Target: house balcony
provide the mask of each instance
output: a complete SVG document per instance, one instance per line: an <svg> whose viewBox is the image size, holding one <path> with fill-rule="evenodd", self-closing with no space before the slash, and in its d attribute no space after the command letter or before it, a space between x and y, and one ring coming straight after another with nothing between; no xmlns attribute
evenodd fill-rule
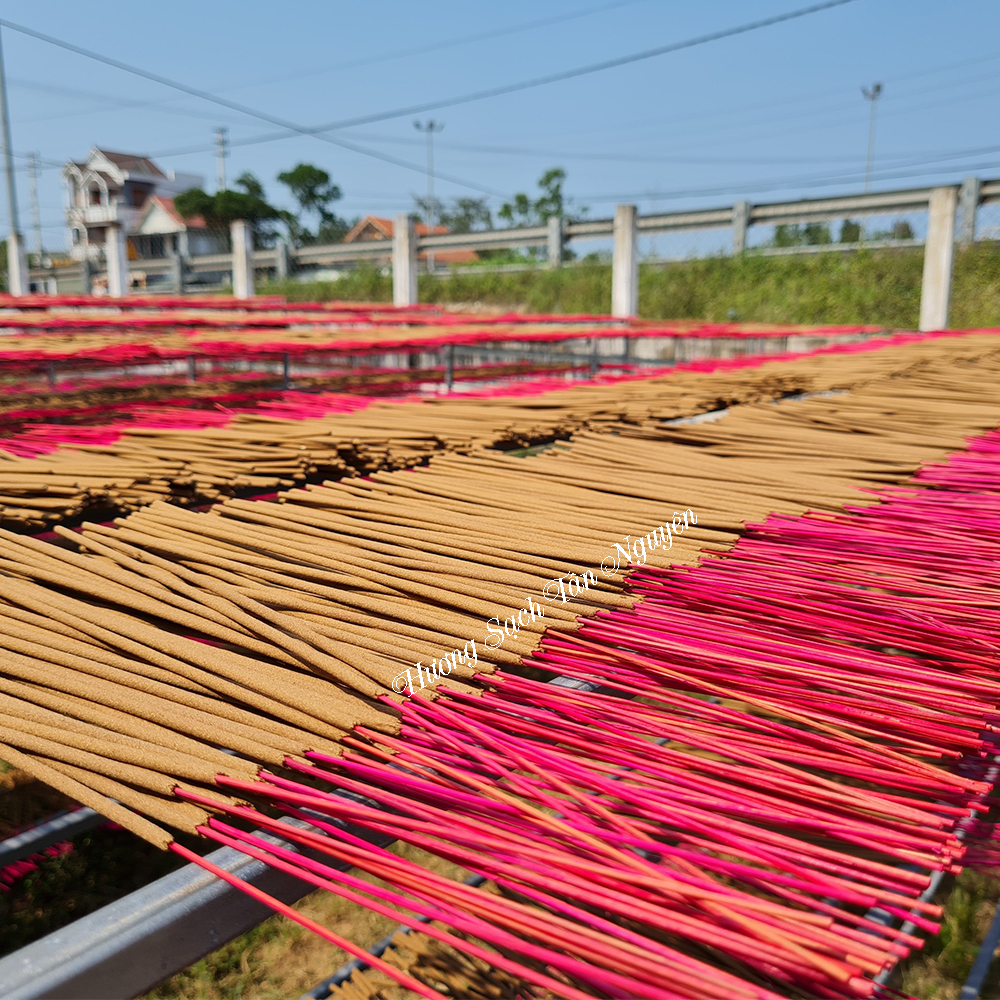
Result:
<svg viewBox="0 0 1000 1000"><path fill-rule="evenodd" d="M91 205L70 209L71 224L81 224L85 226L100 226L112 224L122 224L127 231L133 229L138 223L140 215L140 208L113 203L109 205Z"/></svg>

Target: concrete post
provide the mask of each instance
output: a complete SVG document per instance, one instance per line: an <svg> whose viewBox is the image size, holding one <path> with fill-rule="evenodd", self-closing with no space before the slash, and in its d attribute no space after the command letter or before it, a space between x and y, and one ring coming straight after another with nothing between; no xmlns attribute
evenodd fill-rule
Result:
<svg viewBox="0 0 1000 1000"><path fill-rule="evenodd" d="M975 177L966 177L960 186L959 197L960 219L958 241L960 245L969 245L975 241L976 211L978 206L980 189L980 180Z"/></svg>
<svg viewBox="0 0 1000 1000"><path fill-rule="evenodd" d="M928 227L925 250L920 309L919 331L929 331L947 328L954 252L955 216L958 198L958 188L949 186L934 188L930 193Z"/></svg>
<svg viewBox="0 0 1000 1000"><path fill-rule="evenodd" d="M614 212L613 227L612 295L611 312L614 317L628 317L638 315L638 252L636 218L638 209L633 205L617 205Z"/></svg>
<svg viewBox="0 0 1000 1000"><path fill-rule="evenodd" d="M288 280L289 274L291 269L290 264L290 247L285 241L279 241L275 247L275 274L277 282L284 282Z"/></svg>
<svg viewBox="0 0 1000 1000"><path fill-rule="evenodd" d="M7 245L8 253L8 290L11 295L20 296L30 294L30 278L23 240L20 234L12 232L9 236Z"/></svg>
<svg viewBox="0 0 1000 1000"><path fill-rule="evenodd" d="M106 234L105 253L107 272L107 280L108 296L115 298L127 296L131 290L129 269L127 255L127 238L124 230L120 224L112 224L107 227Z"/></svg>
<svg viewBox="0 0 1000 1000"><path fill-rule="evenodd" d="M400 307L416 304L418 300L417 267L417 239L415 229L415 216L402 213L396 216L394 225L392 263L393 279L393 300L395 306Z"/></svg>
<svg viewBox="0 0 1000 1000"><path fill-rule="evenodd" d="M234 298L247 299L254 297L254 282L252 228L246 220L231 221L232 263L232 281Z"/></svg>
<svg viewBox="0 0 1000 1000"><path fill-rule="evenodd" d="M746 250L746 239L751 207L747 201L741 201L734 204L732 218L732 252L735 257L741 254Z"/></svg>
<svg viewBox="0 0 1000 1000"><path fill-rule="evenodd" d="M174 292L179 295L184 294L185 259L179 254L171 258L171 285Z"/></svg>
<svg viewBox="0 0 1000 1000"><path fill-rule="evenodd" d="M92 265L89 256L84 256L80 263L81 271L81 295L92 295Z"/></svg>
<svg viewBox="0 0 1000 1000"><path fill-rule="evenodd" d="M552 268L561 266L565 239L564 220L562 216L552 216L547 223L547 266Z"/></svg>

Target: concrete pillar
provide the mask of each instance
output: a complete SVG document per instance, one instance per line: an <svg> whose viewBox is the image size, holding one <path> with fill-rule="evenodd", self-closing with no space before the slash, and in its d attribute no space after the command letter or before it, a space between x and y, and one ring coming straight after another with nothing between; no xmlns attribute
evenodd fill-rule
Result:
<svg viewBox="0 0 1000 1000"><path fill-rule="evenodd" d="M234 298L246 299L254 297L253 234L251 225L245 220L231 221L232 261L232 281Z"/></svg>
<svg viewBox="0 0 1000 1000"><path fill-rule="evenodd" d="M85 256L80 262L81 274L81 295L92 295L92 264L89 256Z"/></svg>
<svg viewBox="0 0 1000 1000"><path fill-rule="evenodd" d="M919 331L928 331L947 328L948 321L954 252L955 216L958 198L958 188L949 186L934 188L930 193L928 227L925 250L920 309Z"/></svg>
<svg viewBox="0 0 1000 1000"><path fill-rule="evenodd" d="M8 290L11 295L20 296L30 294L30 279L23 239L20 234L11 233L8 238L7 246L8 256Z"/></svg>
<svg viewBox="0 0 1000 1000"><path fill-rule="evenodd" d="M105 253L107 272L107 278L108 296L118 298L129 295L131 288L127 252L127 238L124 230L120 224L113 224L108 226L106 232Z"/></svg>
<svg viewBox="0 0 1000 1000"><path fill-rule="evenodd" d="M969 245L975 241L976 211L979 203L980 181L975 177L966 177L960 186L959 197L960 219L958 241L960 245Z"/></svg>
<svg viewBox="0 0 1000 1000"><path fill-rule="evenodd" d="M418 300L417 269L417 239L415 229L415 216L402 213L396 216L394 227L392 261L393 283L393 300L395 306L400 307L416 304Z"/></svg>
<svg viewBox="0 0 1000 1000"><path fill-rule="evenodd" d="M287 281L291 270L290 263L290 249L289 244L283 241L279 241L275 246L275 277L278 282L282 282Z"/></svg>
<svg viewBox="0 0 1000 1000"><path fill-rule="evenodd" d="M732 216L732 252L734 256L742 254L746 248L746 239L751 207L747 201L741 201L734 204Z"/></svg>
<svg viewBox="0 0 1000 1000"><path fill-rule="evenodd" d="M638 209L633 205L616 205L613 223L612 297L611 312L614 317L628 317L638 315L638 250L636 221Z"/></svg>
<svg viewBox="0 0 1000 1000"><path fill-rule="evenodd" d="M547 223L547 265L551 268L561 266L565 239L564 220L562 216L552 216Z"/></svg>
<svg viewBox="0 0 1000 1000"><path fill-rule="evenodd" d="M171 287L176 294L180 295L184 294L185 274L186 260L179 254L171 258Z"/></svg>

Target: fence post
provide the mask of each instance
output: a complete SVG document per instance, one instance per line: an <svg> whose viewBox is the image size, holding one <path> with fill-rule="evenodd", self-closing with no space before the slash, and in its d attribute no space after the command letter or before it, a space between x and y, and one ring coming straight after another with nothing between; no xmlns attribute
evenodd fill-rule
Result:
<svg viewBox="0 0 1000 1000"><path fill-rule="evenodd" d="M130 291L130 278L127 254L127 238L123 227L119 224L112 224L107 227L106 234L105 253L107 273L107 287L109 296L115 298L127 296Z"/></svg>
<svg viewBox="0 0 1000 1000"><path fill-rule="evenodd" d="M27 260L22 236L18 233L11 232L8 238L8 292L15 297L30 294L30 279Z"/></svg>
<svg viewBox="0 0 1000 1000"><path fill-rule="evenodd" d="M561 266L565 241L564 220L562 216L553 216L547 220L547 266L553 268Z"/></svg>
<svg viewBox="0 0 1000 1000"><path fill-rule="evenodd" d="M920 309L919 330L925 331L947 328L954 253L955 218L958 196L958 188L950 186L932 189L929 201L928 228L925 249Z"/></svg>
<svg viewBox="0 0 1000 1000"><path fill-rule="evenodd" d="M638 209L633 205L617 205L614 212L613 227L612 295L611 312L614 317L630 317L638 314L638 253L636 219Z"/></svg>
<svg viewBox="0 0 1000 1000"><path fill-rule="evenodd" d="M968 177L963 180L959 192L960 222L958 241L963 246L973 243L975 239L976 213L979 201L980 189L980 180L975 177Z"/></svg>
<svg viewBox="0 0 1000 1000"><path fill-rule="evenodd" d="M173 289L178 295L182 295L184 291L185 258L179 254L171 258L171 270L172 278L171 282Z"/></svg>
<svg viewBox="0 0 1000 1000"><path fill-rule="evenodd" d="M232 281L234 298L247 299L254 297L254 283L252 227L246 220L235 220L230 224L232 248Z"/></svg>
<svg viewBox="0 0 1000 1000"><path fill-rule="evenodd" d="M746 239L751 207L747 201L740 201L734 204L732 212L732 252L735 257L741 254L746 250Z"/></svg>
<svg viewBox="0 0 1000 1000"><path fill-rule="evenodd" d="M275 276L278 283L288 281L290 270L290 251L289 244L282 240L275 244Z"/></svg>
<svg viewBox="0 0 1000 1000"><path fill-rule="evenodd" d="M400 307L416 304L418 300L417 269L417 239L415 229L415 216L404 213L396 216L393 235L392 269L393 275L393 301L395 306Z"/></svg>

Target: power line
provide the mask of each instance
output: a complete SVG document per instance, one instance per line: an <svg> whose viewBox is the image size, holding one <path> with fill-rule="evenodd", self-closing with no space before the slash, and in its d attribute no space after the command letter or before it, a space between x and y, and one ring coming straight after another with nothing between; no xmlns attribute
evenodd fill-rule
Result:
<svg viewBox="0 0 1000 1000"><path fill-rule="evenodd" d="M333 122L309 128L296 125L244 105L122 62L6 20L0 20L0 25L180 91L280 126L284 131L233 141L231 145L249 145L286 138L293 134L310 135L332 142L332 137L320 134L343 128L417 114L535 88L592 74L747 33L851 3L856 0L825 0L820 3L658 47L563 71L453 97ZM206 151L202 145L195 148L164 152L152 155L165 156ZM413 164L405 164L408 169L422 169ZM373 152L355 149L368 155L378 155Z"/></svg>
<svg viewBox="0 0 1000 1000"><path fill-rule="evenodd" d="M615 0L617 1L563 14L436 42L422 46L399 50L369 58L349 61L321 68L263 79L257 78L249 82L223 88L220 92L244 89L249 86L264 85L360 67L426 53L473 42L487 40L564 22L647 1L643 0ZM11 79L7 83L38 91L73 97L86 97L119 107L152 109L159 113L214 120L219 120L218 114L166 106L170 100L127 101L118 97L33 81ZM19 124L63 119L101 113L109 110L105 107L79 110L74 112L22 120ZM233 123L237 119L226 119Z"/></svg>
<svg viewBox="0 0 1000 1000"><path fill-rule="evenodd" d="M685 198L735 194L742 195L755 192L786 189L810 189L855 183L863 178L863 173L851 173L824 175L804 175L764 180L737 185L721 186L713 188L688 189L669 191L649 191L608 194L593 194L579 196L581 200L592 202L623 202L647 199L672 200ZM933 176L953 169L946 166L936 170L892 170L876 173L874 180L893 180L903 178ZM1000 165L996 162L967 165L964 169L978 171L996 170Z"/></svg>
<svg viewBox="0 0 1000 1000"><path fill-rule="evenodd" d="M317 134L319 130L310 129L289 121L212 94L208 92L125 63L43 33L0 19L1 25L75 53L205 100L276 125L291 132L314 137L331 144L414 171L425 173L422 166L330 136ZM503 193L475 182L440 173L442 179L495 196L504 197ZM851 2L851 0L837 0L837 2Z"/></svg>
<svg viewBox="0 0 1000 1000"><path fill-rule="evenodd" d="M470 43L492 39L552 25L647 1L645 0L617 0L597 6L500 28L444 40L412 48L399 50L367 58L347 61L323 68L254 81L254 84L268 84L367 66L396 59L425 54Z"/></svg>
<svg viewBox="0 0 1000 1000"><path fill-rule="evenodd" d="M218 112L176 108L162 106L167 102L161 101L141 101L124 99L115 95L108 95L75 87L71 88L48 83L17 78L9 78L8 86L59 96L100 102L104 107L86 109L19 120L16 124L24 124L65 119L106 112L114 108L150 109L154 112L215 121L220 117ZM227 121L238 122L243 120L232 118Z"/></svg>
<svg viewBox="0 0 1000 1000"><path fill-rule="evenodd" d="M401 117L477 101L572 79L687 49L758 30L846 4L856 0L826 0L824 2L781 14L631 54L510 84L502 85L453 98L444 99L330 123L316 128L316 132L332 130Z"/></svg>

